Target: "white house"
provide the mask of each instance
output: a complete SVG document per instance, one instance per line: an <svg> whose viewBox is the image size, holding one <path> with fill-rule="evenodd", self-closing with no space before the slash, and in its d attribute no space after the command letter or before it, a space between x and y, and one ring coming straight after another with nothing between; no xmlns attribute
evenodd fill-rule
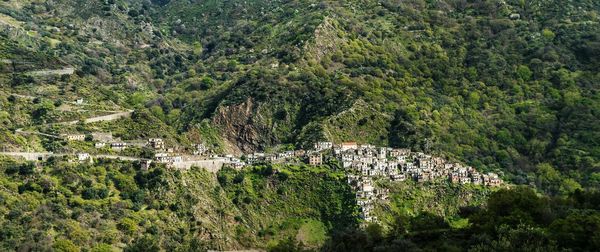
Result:
<svg viewBox="0 0 600 252"><path fill-rule="evenodd" d="M341 145L341 149L342 151L353 150L358 148L358 144L355 142L343 142Z"/></svg>
<svg viewBox="0 0 600 252"><path fill-rule="evenodd" d="M79 153L77 154L78 160L79 161L81 162L88 161L92 162L92 159L89 153Z"/></svg>
<svg viewBox="0 0 600 252"><path fill-rule="evenodd" d="M331 149L333 148L333 143L331 142L318 142L314 144L314 149L317 151L321 151Z"/></svg>

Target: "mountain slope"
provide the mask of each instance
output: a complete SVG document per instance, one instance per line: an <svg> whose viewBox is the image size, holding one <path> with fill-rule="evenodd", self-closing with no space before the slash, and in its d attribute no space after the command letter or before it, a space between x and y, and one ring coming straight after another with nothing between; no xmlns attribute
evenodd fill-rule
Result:
<svg viewBox="0 0 600 252"><path fill-rule="evenodd" d="M497 171L506 182L537 187L537 191L521 188L496 192L484 203L489 191L439 182L391 184L391 201L376 208L385 226L372 225L359 230L355 198L343 175L335 166L258 165L239 170L224 169L215 175L199 169L175 171L159 166L147 171L138 170L138 163L109 161L88 165L57 159L33 164L0 159L0 246L5 250L83 249L168 250L265 248L296 251L303 247L335 251L363 250L526 250L530 248L588 250L597 251L599 222L597 189L600 185L600 24L600 2L592 0L567 1L559 0L354 0L332 1L296 0L53 0L0 0L0 148L4 151L52 151L58 153L97 152L92 142L69 142L46 137L50 135L110 132L123 141L141 142L157 136L179 151L201 142L217 154L238 154L279 149L310 148L315 141L351 141L425 151L470 165L482 172ZM131 118L94 124L64 124L90 116L132 110ZM124 154L152 157L153 150L134 148ZM24 135L20 128L46 134Z"/></svg>
<svg viewBox="0 0 600 252"><path fill-rule="evenodd" d="M190 26L211 27L215 19L225 18L230 26L251 42L242 46L237 42L219 38L221 50L210 47L202 54L210 60L203 61L197 69L211 69L207 74L216 81L219 94L191 99L192 103L208 104L200 107L191 106L184 110L192 122L209 118L225 131L225 136L245 151L281 143L293 143L306 146L316 139L355 140L437 151L469 162L483 169L499 169L522 174L513 178L523 183L527 172L534 172L537 163L550 162L559 170L598 171L598 128L594 122L599 109L596 64L597 44L598 4L590 1L566 4L565 8L556 9L558 2L546 1L517 2L481 1L470 3L458 1L427 3L420 1L349 1L320 3L319 8L311 9L311 2L289 1L285 7L290 8L297 3L324 17L315 20L321 23L307 29L297 29L294 15L281 17L277 14L256 17L255 11L237 15L225 12L222 16L210 16L185 25ZM276 33L284 44L273 43L272 36L257 37L248 34L264 34L258 28L245 35L242 23L248 20L262 24L272 16L277 17L289 29L308 36L301 45ZM257 52L270 45L277 45L300 55L291 59L285 55L265 53L248 62L239 57L255 54L240 51ZM362 100L373 109L379 111L379 115L361 114L351 108L357 100ZM345 110L354 113L352 122L334 118ZM366 123L379 130L359 130ZM246 108L246 115L237 115L239 107ZM179 8L175 1L163 7ZM256 8L251 3L247 6L238 3L248 9Z"/></svg>
<svg viewBox="0 0 600 252"><path fill-rule="evenodd" d="M68 87L77 82L73 94L84 88L103 97L111 97L120 106L144 108L180 133L205 132L199 139L211 139L217 149L233 152L249 152L287 143L305 147L318 140L357 141L434 151L467 162L482 170L503 170L516 183L536 183L543 172L536 167L548 163L563 174L585 185L592 185L599 168L598 85L598 3L594 1L569 2L545 0L531 1L342 1L260 1L34 1L1 3L5 26L17 26L25 32L5 32L10 42L33 48L47 55L47 62L57 59L77 69L77 75L68 81L33 80L39 85ZM32 89L33 85L21 85L22 90ZM3 75L5 80L14 79L13 75Z"/></svg>

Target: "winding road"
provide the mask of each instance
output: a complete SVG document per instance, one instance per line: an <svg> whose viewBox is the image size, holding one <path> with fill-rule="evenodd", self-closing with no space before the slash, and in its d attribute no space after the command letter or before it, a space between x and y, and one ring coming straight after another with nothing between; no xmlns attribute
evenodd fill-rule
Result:
<svg viewBox="0 0 600 252"><path fill-rule="evenodd" d="M123 118L130 117L134 110L129 110L125 111L111 111L116 113L107 115L91 117L83 120L84 123L92 123L106 121L112 121L117 120ZM60 136L56 135L49 134L36 131L26 131L22 129L24 128L20 128L15 130L15 134L34 134L54 138L61 138ZM73 121L62 122L56 123L49 123L44 125L72 125L76 124L80 122L78 119Z"/></svg>
<svg viewBox="0 0 600 252"><path fill-rule="evenodd" d="M227 162L222 160L214 159L209 159L207 160L194 160L178 162L173 163L172 166L173 168L181 170L187 170L193 167L201 167L212 173L217 173ZM0 156L21 157L28 161L42 161L46 160L51 157L62 157L72 155L76 155L71 153L64 153L42 152L0 152ZM143 158L126 156L114 155L109 155L99 154L97 155L89 155L93 159L113 159L125 161L136 161L149 160Z"/></svg>
<svg viewBox="0 0 600 252"><path fill-rule="evenodd" d="M74 154L61 153L45 152L0 152L0 155L15 157L21 157L28 161L35 161L46 160L50 157L61 157L70 155ZM126 161L138 161L145 160L142 158L125 156L113 155L89 155L93 158L116 159Z"/></svg>
<svg viewBox="0 0 600 252"><path fill-rule="evenodd" d="M188 160L173 163L173 167L177 169L189 169L192 167L202 167L211 172L215 173L221 169L226 162L226 161L214 159L210 159L206 160ZM74 154L46 152L0 152L1 155L16 157L21 157L29 161L35 161L46 160L50 157L60 157ZM83 120L84 123L91 123L117 120L123 118L130 117L134 110L120 111L92 110L86 110L84 111L109 112L115 112L111 114L100 116L96 116L84 119ZM144 158L115 155L90 155L90 157L94 158L115 159L127 161L135 161L148 160ZM61 136L39 132L40 131L27 131L21 128L15 130L15 134L33 134L58 139L62 139ZM43 125L71 125L79 123L79 120L45 124ZM25 95L11 94L22 98L35 99L36 97Z"/></svg>
<svg viewBox="0 0 600 252"><path fill-rule="evenodd" d="M33 76L40 76L59 75L72 75L76 69L68 67L70 68L59 69L53 70L42 70L26 72L26 74Z"/></svg>

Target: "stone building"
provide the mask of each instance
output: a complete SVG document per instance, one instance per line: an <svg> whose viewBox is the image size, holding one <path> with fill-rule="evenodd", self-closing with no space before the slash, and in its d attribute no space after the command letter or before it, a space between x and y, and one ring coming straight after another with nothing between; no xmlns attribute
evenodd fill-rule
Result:
<svg viewBox="0 0 600 252"><path fill-rule="evenodd" d="M314 149L317 151L321 151L331 149L333 148L333 143L331 142L318 142L314 144Z"/></svg>
<svg viewBox="0 0 600 252"><path fill-rule="evenodd" d="M165 148L165 144L163 140L164 139L158 138L150 138L148 141L149 146L156 150L164 150Z"/></svg>
<svg viewBox="0 0 600 252"><path fill-rule="evenodd" d="M127 143L121 142L117 142L115 143L111 143L111 148L116 151L121 151L126 149L127 147Z"/></svg>
<svg viewBox="0 0 600 252"><path fill-rule="evenodd" d="M310 154L308 158L309 162L310 165L317 166L322 164L322 154L318 153L312 153L314 154Z"/></svg>
<svg viewBox="0 0 600 252"><path fill-rule="evenodd" d="M84 141L85 139L85 135L83 134L67 134L63 135L63 138L68 141Z"/></svg>

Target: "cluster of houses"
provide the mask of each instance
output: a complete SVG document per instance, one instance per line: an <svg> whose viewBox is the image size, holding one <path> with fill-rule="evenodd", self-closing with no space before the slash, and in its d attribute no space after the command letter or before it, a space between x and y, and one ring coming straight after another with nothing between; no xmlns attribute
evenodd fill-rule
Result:
<svg viewBox="0 0 600 252"><path fill-rule="evenodd" d="M118 138L114 138L111 133L95 132L90 134L92 139L93 139L95 148L99 149L104 148L109 145L111 149L115 151L122 151L129 147L130 144L122 141ZM78 133L76 134L64 134L60 136L67 141L86 141L86 135Z"/></svg>
<svg viewBox="0 0 600 252"><path fill-rule="evenodd" d="M457 184L471 184L487 186L496 186L501 185L502 181L497 174L492 173L482 174L472 167L420 152L414 152L409 149L400 149L348 142L337 144L330 142L317 142L312 150L291 150L274 153L253 153L240 158L231 155L219 156L211 155L209 160L215 160L239 169L245 166L260 163L284 163L302 160L311 165L323 165L324 156L337 159L347 174L348 182L356 192L357 203L361 208L362 218L369 222L378 221L372 213L374 205L378 200L386 200L390 191L374 186L374 179L387 179L391 181L413 180L419 182L423 182L447 178L449 182ZM165 164L169 167L178 167L179 163L191 160L174 152L173 148L168 148L163 139L159 138L150 138L143 145L154 149L156 154L152 160L141 160L142 169L147 169L153 162ZM108 144L115 150L122 150L127 148L128 144L119 140L114 139L110 133L92 133L97 148L102 148ZM209 154L209 149L203 144L194 144L191 149L194 156L204 156ZM68 141L85 141L85 135L64 135ZM92 160L88 153L80 153L77 159L81 162Z"/></svg>
<svg viewBox="0 0 600 252"><path fill-rule="evenodd" d="M178 163L184 162L184 157L175 152L174 148L168 148L165 142L162 138L150 138L147 142L146 146L151 148L155 151L154 160L149 160L142 162L142 168L147 169L153 161L154 162L164 164L168 167L174 167ZM194 150L194 153L197 153L197 150ZM192 146L197 147L198 146Z"/></svg>
<svg viewBox="0 0 600 252"><path fill-rule="evenodd" d="M337 145L330 142L320 142L315 144L314 149L319 153L330 150L336 158L340 161L342 166L348 174L348 182L356 191L357 202L361 209L362 218L368 221L378 221L372 214L374 203L378 200L386 200L388 196L388 190L373 187L373 178L386 178L392 181L403 181L409 179L419 182L431 181L441 178L446 178L453 183L482 185L487 186L499 186L502 182L497 174L491 173L483 174L471 167L457 163L449 162L445 159L420 152L414 152L409 149L398 149L386 147L378 147L367 144L360 145L355 142L348 142Z"/></svg>
<svg viewBox="0 0 600 252"><path fill-rule="evenodd" d="M270 163L282 163L290 161L299 159L303 159L307 154L312 152L311 151L299 150L295 150L293 151L285 151L277 153L268 153L256 152L245 156L245 160L247 164L252 165L254 164L267 162ZM318 163L314 165L319 165Z"/></svg>
<svg viewBox="0 0 600 252"><path fill-rule="evenodd" d="M150 138L146 140L138 140L125 142L109 133L95 132L89 135L81 134L64 134L60 136L67 141L85 141L89 140L93 141L96 148L101 149L109 147L114 151L120 152L133 146L149 148L154 151L154 155L151 159L130 157L140 161L141 169L148 170L153 163L158 164L164 164L167 168L182 169L186 169L192 166L206 166L217 167L221 164L226 164L239 170L248 164L240 158L232 155L211 155L211 150L205 144L201 143L194 144L185 150L178 147L169 146L165 140L161 138ZM80 162L92 162L92 157L87 153L78 153L76 160Z"/></svg>
<svg viewBox="0 0 600 252"><path fill-rule="evenodd" d="M360 145L354 142L348 142L337 145L329 142L320 142L315 145L314 152L310 152L312 156L308 157L309 163L320 163L322 159L322 152L331 150L333 154L340 162L342 167L350 173L360 175L363 177L386 177L393 181L402 181L410 179L420 182L430 181L442 177L447 177L451 182L465 184L469 183L478 184L489 186L496 186L502 183L498 176L492 173L484 174L477 172L474 168L457 163L450 162L443 158L430 155L420 152L414 152L409 149L401 149L385 147L377 147L373 145L365 144ZM311 157L315 157L314 161Z"/></svg>
<svg viewBox="0 0 600 252"><path fill-rule="evenodd" d="M142 140L126 142L117 137L113 137L112 133L98 132L93 132L89 137L94 143L95 148L100 149L108 147L114 151L120 152L133 146L150 148L154 150L155 154L154 158L149 160L142 160L142 169L147 169L153 162L165 164L169 167L174 167L175 164L185 161L182 155L174 148L170 148L162 138L150 138L146 141ZM209 149L203 143L191 145L191 153L195 156L203 156L209 154ZM60 136L67 141L86 141L86 135L77 133L78 134L64 134ZM88 153L79 153L77 158L79 162L89 161L91 158ZM233 158L227 163L230 163L236 167L242 167L246 164L237 159Z"/></svg>
<svg viewBox="0 0 600 252"><path fill-rule="evenodd" d="M147 147L154 149L158 153L175 153L175 148L167 148L165 141L161 138L151 138L146 141L142 140L126 142L117 137L113 137L112 133L98 132L90 133L90 138L94 143L94 147L98 149L104 148L108 146L114 151L122 151L132 146ZM86 135L78 133L76 134L62 134L60 137L67 141L86 141ZM206 155L210 150L203 144L195 144L191 146L192 153L195 155Z"/></svg>
<svg viewBox="0 0 600 252"><path fill-rule="evenodd" d="M403 181L407 179L412 179L418 182L422 182L429 181L444 177L448 178L453 183L469 184L469 183L488 186L497 186L502 183L498 175L492 173L484 174L480 173L472 167L468 166L464 166L460 163L450 162L443 158L430 155L420 152L413 152L409 149L398 149L386 147L378 147L371 145L359 145L355 143L344 143L332 149L336 157L341 161L342 167L346 170L364 177L387 177L393 181Z"/></svg>
<svg viewBox="0 0 600 252"><path fill-rule="evenodd" d="M199 144L193 144L191 150L192 156L184 156L179 152L176 151L172 148L167 148L167 146L163 140L159 138L152 138L148 140L147 146L153 148L155 151L154 159L150 160L141 160L142 169L148 169L152 162L163 164L171 168L183 169L182 167L188 168L192 165L208 164L204 161L209 161L213 164L218 163L227 164L236 169L242 169L247 163L232 155L218 156L220 155L213 155L207 156L210 152L209 148L205 145L201 143Z"/></svg>
<svg viewBox="0 0 600 252"><path fill-rule="evenodd" d="M335 157L340 163L348 175L348 182L356 192L357 203L361 208L361 217L367 221L378 221L372 212L376 200L386 200L389 193L388 189L374 187L373 182L376 177L396 181L413 180L419 182L423 182L441 179L448 179L451 183L460 184L471 184L487 186L496 186L501 185L502 181L497 174L492 173L482 174L472 167L449 161L445 159L420 152L414 152L409 149L401 149L385 147L379 147L367 144L358 144L354 142L345 142L337 145L331 142L317 142L312 150L299 150L268 154L264 153L254 153L247 156L245 160L248 164L255 164L260 162L281 163L302 159L311 165L322 165L324 155Z"/></svg>
<svg viewBox="0 0 600 252"><path fill-rule="evenodd" d="M374 206L377 200L387 200L389 193L389 189L377 187L373 186L373 179L368 177L363 177L359 175L348 174L348 183L356 192L356 198L357 204L361 210L361 218L368 222L377 222L377 217L373 213Z"/></svg>

